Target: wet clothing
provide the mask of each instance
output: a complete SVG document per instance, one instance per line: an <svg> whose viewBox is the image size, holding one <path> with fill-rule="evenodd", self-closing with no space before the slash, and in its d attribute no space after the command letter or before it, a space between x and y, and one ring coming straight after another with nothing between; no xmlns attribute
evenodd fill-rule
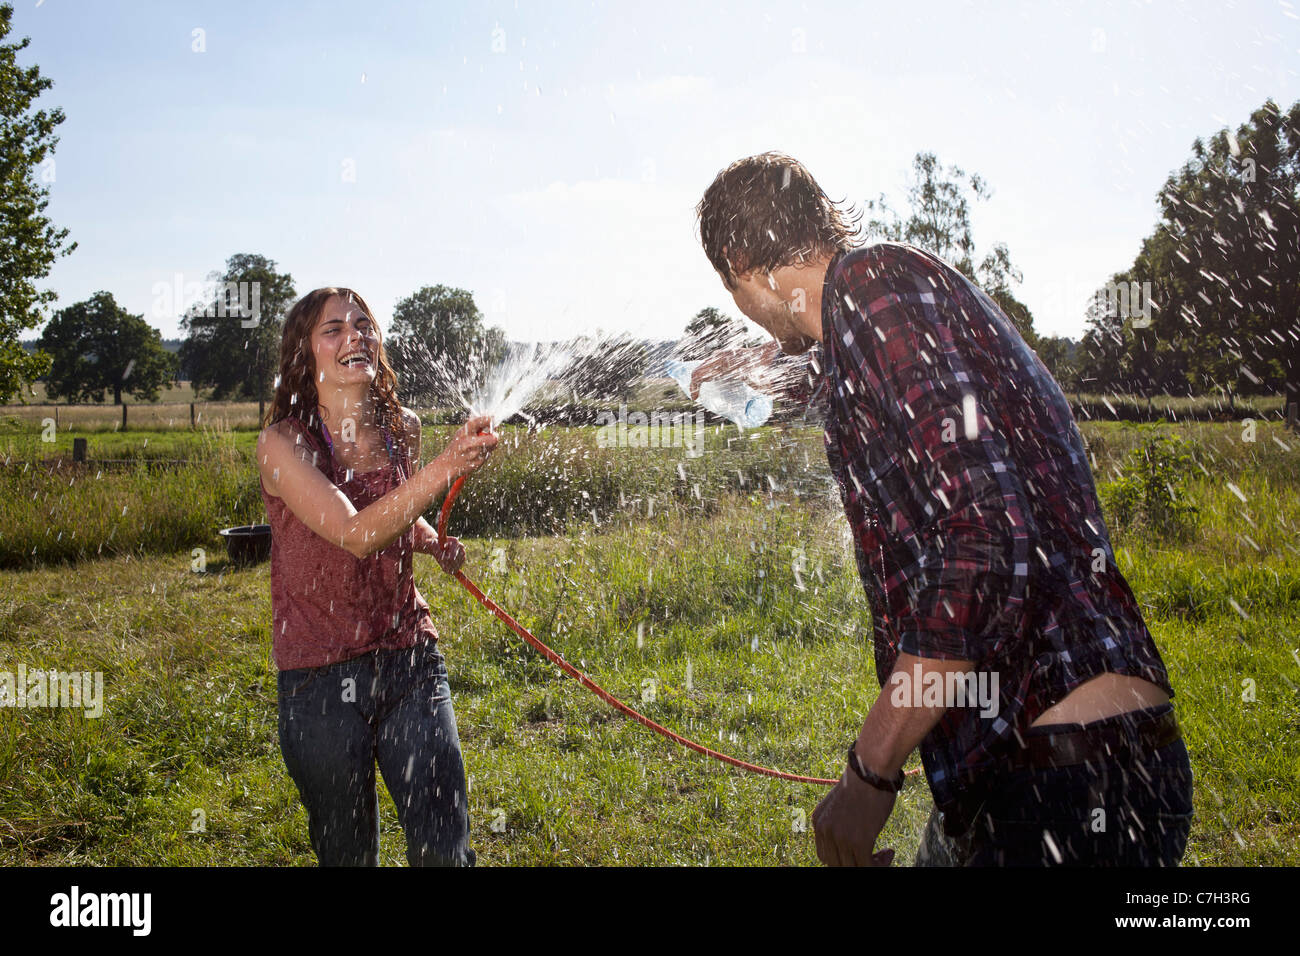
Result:
<svg viewBox="0 0 1300 956"><path fill-rule="evenodd" d="M473 866L476 854L469 846L468 798L465 773L444 658L431 640L404 649L381 649L323 667L279 671L279 740L286 765L307 809L311 843L321 866L376 866L379 861L379 821L375 773L376 761L395 806L406 840L406 857L411 866Z"/></svg>
<svg viewBox="0 0 1300 956"><path fill-rule="evenodd" d="M1173 696L1166 670L1132 592L1116 564L1080 433L1061 389L1006 316L984 292L947 264L918 248L887 242L836 254L825 275L822 304L823 341L810 357L826 408L825 447L853 533L858 568L872 610L875 663L883 691L899 654L973 661L972 670L998 677L996 708L952 706L920 745L922 760L937 807L948 811L989 785L1004 757L1019 745L1033 720L1087 680L1108 671L1143 678Z"/></svg>
<svg viewBox="0 0 1300 956"><path fill-rule="evenodd" d="M307 809L311 843L320 865L378 865L379 841L375 762L396 805L411 865L474 865L475 855L469 844L467 785L445 664L427 604L413 584L414 528L410 528L385 549L360 559L312 531L261 485L272 532L273 654L278 671L279 741L287 769ZM409 479L412 465L409 450L397 461L391 434L384 429L389 464L361 475L338 469L328 429L318 434L294 417L288 420L311 451L313 463L361 510Z"/></svg>
<svg viewBox="0 0 1300 956"><path fill-rule="evenodd" d="M274 661L279 670L326 666L380 648L406 648L423 641L436 641L438 636L425 601L413 583L414 526L381 551L360 559L328 541L301 522L280 497L269 495L259 480L272 533L271 578ZM397 461L388 429L383 430L390 458L386 467L358 475L339 468L332 455L332 440L326 431L319 435L295 417L285 418L311 451L314 464L361 510L407 480L412 472L409 451Z"/></svg>
<svg viewBox="0 0 1300 956"><path fill-rule="evenodd" d="M971 820L954 839L947 835L944 814L936 808L930 815L914 864L920 866L1176 866L1182 858L1188 841L1193 813L1193 777L1186 745L1181 738L1155 748L1141 745L1138 731L1173 710L1169 703L1081 725L1041 725L1030 728L1025 739L1042 738L1069 728L1093 731L1120 730L1128 745L1115 747L1110 754L1088 763L1051 768L1023 768L1002 774Z"/></svg>

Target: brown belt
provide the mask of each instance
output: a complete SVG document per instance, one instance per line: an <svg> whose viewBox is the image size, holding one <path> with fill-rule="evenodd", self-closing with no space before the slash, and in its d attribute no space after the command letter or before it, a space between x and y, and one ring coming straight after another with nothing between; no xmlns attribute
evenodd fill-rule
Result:
<svg viewBox="0 0 1300 956"><path fill-rule="evenodd" d="M1173 710L1154 718L1146 718L1138 726L1116 724L1090 729L1081 729L1049 734L1025 735L1025 746L1011 753L1007 762L1012 769L1070 766L1089 762L1100 763L1116 759L1125 759L1135 751L1152 751L1177 741L1181 735Z"/></svg>

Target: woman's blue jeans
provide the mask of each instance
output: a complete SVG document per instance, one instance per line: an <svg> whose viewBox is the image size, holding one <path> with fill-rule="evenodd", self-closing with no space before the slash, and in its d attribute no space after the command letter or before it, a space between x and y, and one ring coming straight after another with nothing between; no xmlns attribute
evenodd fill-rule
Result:
<svg viewBox="0 0 1300 956"><path fill-rule="evenodd" d="M288 770L307 809L311 844L321 866L377 866L379 855L379 828L375 773L376 762L392 797L406 838L410 866L474 865L475 853L469 846L468 800L464 769L444 658L431 641L407 649L379 650L327 666L279 671L278 681L280 745Z"/></svg>

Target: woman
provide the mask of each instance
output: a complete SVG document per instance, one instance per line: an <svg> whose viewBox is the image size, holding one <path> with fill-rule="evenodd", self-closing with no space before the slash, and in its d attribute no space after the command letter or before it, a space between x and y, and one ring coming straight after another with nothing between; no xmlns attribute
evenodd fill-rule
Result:
<svg viewBox="0 0 1300 956"><path fill-rule="evenodd" d="M377 865L379 844L375 760L397 807L411 865L472 865L464 771L444 660L436 648L437 632L412 578L413 552L429 553L451 574L464 562L464 548L451 536L442 542L422 517L459 477L478 469L497 442L486 418L471 419L429 465L411 473L420 456L419 418L398 404L395 379L369 308L355 291L323 287L296 302L285 322L276 392L256 446L262 491L272 530L273 655L278 669L279 735L284 760L307 808L312 846L321 865Z"/></svg>

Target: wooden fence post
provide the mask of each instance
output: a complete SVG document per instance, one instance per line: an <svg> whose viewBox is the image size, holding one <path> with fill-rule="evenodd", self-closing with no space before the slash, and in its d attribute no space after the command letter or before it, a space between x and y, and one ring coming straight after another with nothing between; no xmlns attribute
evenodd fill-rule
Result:
<svg viewBox="0 0 1300 956"><path fill-rule="evenodd" d="M190 426L192 430L196 427L196 421L195 402L190 402Z"/></svg>
<svg viewBox="0 0 1300 956"><path fill-rule="evenodd" d="M127 403L123 402L122 405L122 416L121 429L124 433L127 428Z"/></svg>
<svg viewBox="0 0 1300 956"><path fill-rule="evenodd" d="M74 438L73 447L73 462L85 462L87 453L87 438L78 437Z"/></svg>

